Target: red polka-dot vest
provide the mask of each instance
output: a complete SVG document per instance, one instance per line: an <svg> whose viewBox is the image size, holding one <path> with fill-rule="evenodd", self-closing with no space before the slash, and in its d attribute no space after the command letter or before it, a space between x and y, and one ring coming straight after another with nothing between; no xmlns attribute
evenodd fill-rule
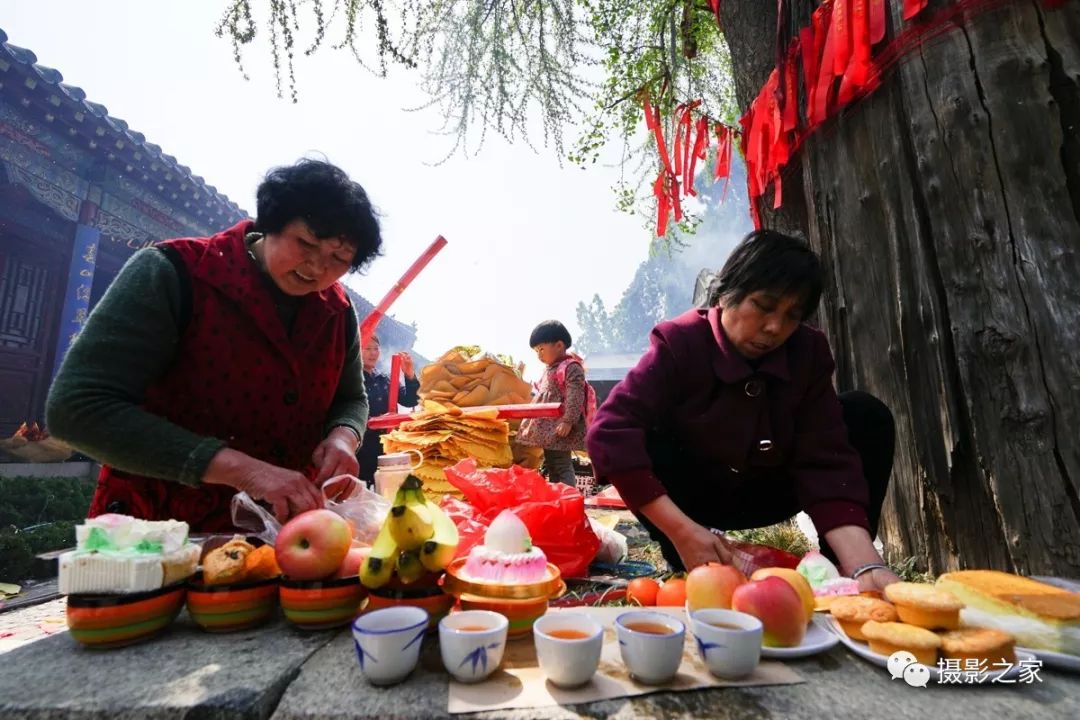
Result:
<svg viewBox="0 0 1080 720"><path fill-rule="evenodd" d="M172 367L146 392L145 409L195 433L225 440L230 447L277 466L304 471L316 446L324 438L324 423L344 367L346 342L343 313L351 307L341 284L303 297L289 336L278 314L267 282L248 255L244 239L254 224L247 220L210 238L168 240L161 244L173 247L186 265L191 282L191 314ZM146 519L175 519L188 522L193 532L231 531L230 502L235 489L219 485L192 486L128 474L103 465L89 516L118 511Z"/></svg>

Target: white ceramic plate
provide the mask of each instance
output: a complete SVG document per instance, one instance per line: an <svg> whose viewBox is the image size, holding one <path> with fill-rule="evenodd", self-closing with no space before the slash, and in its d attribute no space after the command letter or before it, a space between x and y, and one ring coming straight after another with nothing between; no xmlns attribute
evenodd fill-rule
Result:
<svg viewBox="0 0 1080 720"><path fill-rule="evenodd" d="M822 626L819 618L815 617L808 627L803 641L799 646L782 648L768 647L763 647L761 653L762 658L779 659L794 659L813 655L828 650L840 642L840 638Z"/></svg>
<svg viewBox="0 0 1080 720"><path fill-rule="evenodd" d="M888 657L871 651L866 643L853 640L846 635L832 616L825 619L826 627L838 637L839 641L858 656L874 664L887 669ZM1017 663L1006 669L984 673L978 684L990 684L994 681L1012 680L1018 677L1021 671L1020 661L1032 662L1036 660L1036 656L1030 651L1016 648L1016 655ZM942 674L940 668L936 665L928 668L930 672L930 680L936 684L950 684L942 682ZM976 684L962 682L956 684Z"/></svg>
<svg viewBox="0 0 1080 720"><path fill-rule="evenodd" d="M1042 661L1045 666L1080 673L1080 657L1056 652L1039 649L1017 647L1016 649L1031 654Z"/></svg>

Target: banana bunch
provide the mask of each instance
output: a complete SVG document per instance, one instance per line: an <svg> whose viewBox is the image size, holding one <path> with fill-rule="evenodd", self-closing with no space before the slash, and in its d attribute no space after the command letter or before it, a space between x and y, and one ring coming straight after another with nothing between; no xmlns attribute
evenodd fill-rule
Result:
<svg viewBox="0 0 1080 720"><path fill-rule="evenodd" d="M438 572L444 569L454 557L459 541L458 531L452 519L437 505L426 498L422 491L422 483L415 475L409 475L398 491L391 508L368 557L361 566L359 576L362 584L373 590L388 583L395 571L401 582L408 584L416 581L428 572Z"/></svg>

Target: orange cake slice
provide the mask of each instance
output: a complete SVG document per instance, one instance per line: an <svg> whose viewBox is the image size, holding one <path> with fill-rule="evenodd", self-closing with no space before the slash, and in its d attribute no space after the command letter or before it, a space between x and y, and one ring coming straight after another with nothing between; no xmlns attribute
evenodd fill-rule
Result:
<svg viewBox="0 0 1080 720"><path fill-rule="evenodd" d="M991 628L1013 634L1019 646L1080 655L1080 594L1075 593L1027 578L998 571L972 570L944 574L937 580L937 587L949 591L966 604L960 615L962 626Z"/></svg>

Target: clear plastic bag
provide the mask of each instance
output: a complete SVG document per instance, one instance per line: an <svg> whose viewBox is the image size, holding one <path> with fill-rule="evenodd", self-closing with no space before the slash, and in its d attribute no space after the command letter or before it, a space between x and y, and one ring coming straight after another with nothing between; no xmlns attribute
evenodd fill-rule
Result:
<svg viewBox="0 0 1080 720"><path fill-rule="evenodd" d="M342 475L326 480L321 487L325 507L346 519L351 527L355 544L366 546L373 545L391 507L391 501L368 489L360 479L350 475Z"/></svg>
<svg viewBox="0 0 1080 720"><path fill-rule="evenodd" d="M245 492L238 492L233 497L231 504L231 517L234 526L242 530L249 537L255 537L261 540L266 544L273 545L282 526L277 520L272 513L260 505Z"/></svg>

